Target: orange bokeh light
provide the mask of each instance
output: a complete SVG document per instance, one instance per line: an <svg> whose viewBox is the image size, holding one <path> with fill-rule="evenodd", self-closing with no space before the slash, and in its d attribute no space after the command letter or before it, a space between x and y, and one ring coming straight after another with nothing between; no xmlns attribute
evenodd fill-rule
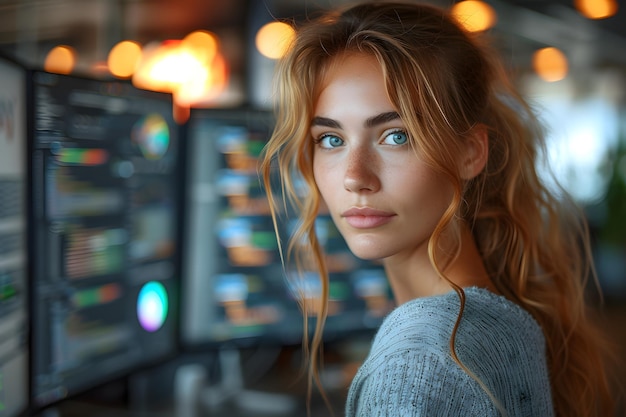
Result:
<svg viewBox="0 0 626 417"><path fill-rule="evenodd" d="M47 72L62 74L70 74L74 69L76 62L76 52L72 47L64 45L60 45L55 47L48 53L44 62L44 68Z"/></svg>
<svg viewBox="0 0 626 417"><path fill-rule="evenodd" d="M197 102L213 98L223 91L227 87L229 73L227 63L223 55L219 51L217 39L213 35L206 32L195 32L182 40L171 40L155 45L145 46L140 64L132 79L133 84L138 87L150 90L172 93L175 103L182 108L190 106Z"/></svg>
<svg viewBox="0 0 626 417"><path fill-rule="evenodd" d="M257 33L255 40L256 47L261 54L272 59L277 59L282 57L288 49L295 35L295 31L293 27L283 22L271 22L264 25Z"/></svg>
<svg viewBox="0 0 626 417"><path fill-rule="evenodd" d="M574 4L577 10L584 16L591 19L601 19L610 17L616 14L618 9L618 4L616 0L575 0Z"/></svg>
<svg viewBox="0 0 626 417"><path fill-rule="evenodd" d="M535 71L539 77L548 82L553 82L561 80L567 76L568 70L568 61L565 55L559 49L552 47L546 47L535 52L533 56L532 64Z"/></svg>
<svg viewBox="0 0 626 417"><path fill-rule="evenodd" d="M120 42L113 47L109 53L107 62L110 73L119 78L128 78L133 75L139 62L140 62L142 52L141 47L137 42L125 40Z"/></svg>
<svg viewBox="0 0 626 417"><path fill-rule="evenodd" d="M198 30L187 35L182 41L181 47L189 49L200 61L209 61L213 59L218 52L219 43L216 35L208 31Z"/></svg>
<svg viewBox="0 0 626 417"><path fill-rule="evenodd" d="M228 68L223 55L218 53L214 57L210 65L206 66L198 73L185 79L178 83L176 90L174 92L175 99L177 103L190 105L199 101L205 101L213 99L219 95L226 87L228 80Z"/></svg>
<svg viewBox="0 0 626 417"><path fill-rule="evenodd" d="M458 23L462 25L465 29L471 32L477 32L484 31L494 26L497 20L497 15L494 9L485 2L476 0L465 0L457 3L452 6L451 13L456 19Z"/></svg>

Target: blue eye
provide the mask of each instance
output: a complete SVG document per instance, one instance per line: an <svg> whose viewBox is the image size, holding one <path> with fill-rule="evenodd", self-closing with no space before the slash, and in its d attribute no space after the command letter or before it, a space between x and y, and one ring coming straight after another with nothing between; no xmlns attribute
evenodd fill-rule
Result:
<svg viewBox="0 0 626 417"><path fill-rule="evenodd" d="M337 136L328 134L321 137L316 141L319 145L321 148L330 149L338 147L343 145L344 141L340 138Z"/></svg>
<svg viewBox="0 0 626 417"><path fill-rule="evenodd" d="M384 136L384 138L383 143L387 144L396 145L403 145L407 143L408 141L408 137L406 132L402 131L394 131Z"/></svg>

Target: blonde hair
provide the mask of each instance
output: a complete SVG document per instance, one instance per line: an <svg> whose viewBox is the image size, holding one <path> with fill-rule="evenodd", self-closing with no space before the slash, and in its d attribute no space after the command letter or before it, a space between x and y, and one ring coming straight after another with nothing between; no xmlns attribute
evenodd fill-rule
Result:
<svg viewBox="0 0 626 417"><path fill-rule="evenodd" d="M388 95L408 129L413 146L428 163L453 183L456 194L429 241L429 255L434 266L441 271L435 261L438 238L460 218L469 224L491 279L502 294L528 311L540 324L547 342L547 353L554 405L557 416L611 415L612 403L604 362L602 335L592 323L585 298L586 283L594 274L585 219L563 193L556 194L544 185L536 170L537 161L543 148L543 132L530 107L511 85L494 53L481 37L465 32L446 11L433 6L394 2L371 2L324 15L302 27L288 53L277 65L276 128L266 148L261 170L270 199L275 223L282 209L270 186L273 167L277 166L284 196L301 216L299 226L287 249L288 256L293 256L302 268L319 270L323 298L313 339L304 343L311 348L310 379L316 379L328 294L328 279L323 252L315 235L315 219L321 204L312 171L312 142L309 131L321 77L336 55L353 52L376 56L383 70ZM456 162L464 137L478 124L488 130L489 158L484 171L470 181L462 181ZM451 338L451 353L460 365L454 349L456 326ZM463 307L464 291L452 283L459 296Z"/></svg>

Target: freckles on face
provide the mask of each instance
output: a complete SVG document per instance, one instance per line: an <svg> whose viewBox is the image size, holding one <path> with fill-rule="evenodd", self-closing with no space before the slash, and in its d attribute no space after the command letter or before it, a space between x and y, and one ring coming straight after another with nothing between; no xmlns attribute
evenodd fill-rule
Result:
<svg viewBox="0 0 626 417"><path fill-rule="evenodd" d="M323 81L311 125L311 137L314 143L313 161L314 177L319 191L326 204L337 227L356 256L367 259L381 259L422 250L451 200L451 186L447 181L419 158L409 144L409 134L399 114L388 98L381 66L374 57L362 53L340 57L329 69Z"/></svg>

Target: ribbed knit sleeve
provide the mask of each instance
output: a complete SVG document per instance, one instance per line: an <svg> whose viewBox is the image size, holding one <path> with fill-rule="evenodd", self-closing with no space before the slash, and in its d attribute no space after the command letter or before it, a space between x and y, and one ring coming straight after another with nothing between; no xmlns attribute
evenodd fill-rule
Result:
<svg viewBox="0 0 626 417"><path fill-rule="evenodd" d="M440 296L416 299L397 308L384 321L373 342L369 356L360 368L351 385L346 406L346 416L374 417L379 416L467 416L550 417L554 415L545 354L545 342L540 327L527 312L504 298L482 289L470 288L466 291L466 304L462 321L457 334L456 351L462 363L474 373L483 384L484 388L453 360L450 351L450 338L459 310L459 300L455 292ZM505 410L506 414L500 413L499 408Z"/></svg>

